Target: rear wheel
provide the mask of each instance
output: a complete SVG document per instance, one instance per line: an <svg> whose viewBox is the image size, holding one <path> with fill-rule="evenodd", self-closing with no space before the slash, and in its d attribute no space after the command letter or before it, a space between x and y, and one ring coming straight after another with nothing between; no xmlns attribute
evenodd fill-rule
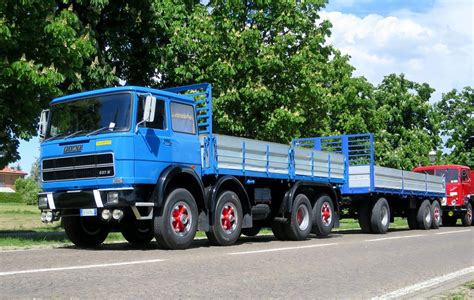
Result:
<svg viewBox="0 0 474 300"><path fill-rule="evenodd" d="M472 207L471 203L468 203L466 208L468 209L463 213L461 219L463 227L464 226L471 226L472 222L472 218L473 214Z"/></svg>
<svg viewBox="0 0 474 300"><path fill-rule="evenodd" d="M441 223L441 215L442 213L440 205L438 201L433 201L431 204L432 222L431 228L433 229L437 229L440 227Z"/></svg>
<svg viewBox="0 0 474 300"><path fill-rule="evenodd" d="M431 228L432 222L432 216L431 205L429 201L428 200L424 200L418 209L417 216L417 220L418 228L426 230Z"/></svg>
<svg viewBox="0 0 474 300"><path fill-rule="evenodd" d="M72 216L62 218L62 224L69 239L77 246L83 248L91 248L99 246L107 238L109 231L106 223L105 223L97 217L86 217Z"/></svg>
<svg viewBox="0 0 474 300"><path fill-rule="evenodd" d="M214 222L210 229L206 234L211 244L221 246L227 246L235 243L240 235L241 231L243 216L241 203L236 193L229 191L225 191L218 196L217 204L214 216Z"/></svg>
<svg viewBox="0 0 474 300"><path fill-rule="evenodd" d="M308 199L306 195L302 194L298 194L295 198L293 204L292 211L290 219L290 223L285 224L287 235L290 240L303 240L307 238L311 232L313 219L312 218L312 213L311 204Z"/></svg>
<svg viewBox="0 0 474 300"><path fill-rule="evenodd" d="M285 223L276 221L273 221L271 228L274 236L275 236L276 239L284 241L284 240L288 240L289 238L285 230Z"/></svg>
<svg viewBox="0 0 474 300"><path fill-rule="evenodd" d="M417 210L413 209L410 209L408 212L407 218L407 222L410 229L413 230L418 229L417 214Z"/></svg>
<svg viewBox="0 0 474 300"><path fill-rule="evenodd" d="M247 228L243 228L241 231L245 236L252 237L257 236L261 229L261 227L256 226L258 227Z"/></svg>
<svg viewBox="0 0 474 300"><path fill-rule="evenodd" d="M325 237L329 235L334 225L334 206L331 198L326 194L321 194L317 200L313 208L313 221L312 232L316 234L319 237Z"/></svg>
<svg viewBox="0 0 474 300"><path fill-rule="evenodd" d="M153 224L154 234L159 246L166 249L185 249L190 246L195 236L197 228L198 210L194 198L190 192L183 188L176 188L167 195L161 215L156 209Z"/></svg>
<svg viewBox="0 0 474 300"><path fill-rule="evenodd" d="M379 198L372 208L370 220L372 232L374 233L383 234L387 232L389 227L390 219L390 210L388 202L385 198Z"/></svg>
<svg viewBox="0 0 474 300"><path fill-rule="evenodd" d="M366 233L370 233L371 232L370 221L370 203L367 201L361 202L358 211L358 221L359 225L361 228L362 232Z"/></svg>
<svg viewBox="0 0 474 300"><path fill-rule="evenodd" d="M149 243L153 239L154 235L153 230L153 224L151 220L144 220L140 221L135 218L132 214L126 214L124 218L120 223L120 230L123 236L130 244L137 245L145 245Z"/></svg>

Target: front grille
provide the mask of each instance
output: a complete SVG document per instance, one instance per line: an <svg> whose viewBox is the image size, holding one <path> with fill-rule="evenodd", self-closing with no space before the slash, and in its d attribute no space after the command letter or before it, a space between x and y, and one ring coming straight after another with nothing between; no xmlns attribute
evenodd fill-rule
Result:
<svg viewBox="0 0 474 300"><path fill-rule="evenodd" d="M110 152L106 154L86 155L62 158L46 159L42 161L42 178L44 182L51 181L65 180L90 178L111 177L115 175L114 168L113 156Z"/></svg>

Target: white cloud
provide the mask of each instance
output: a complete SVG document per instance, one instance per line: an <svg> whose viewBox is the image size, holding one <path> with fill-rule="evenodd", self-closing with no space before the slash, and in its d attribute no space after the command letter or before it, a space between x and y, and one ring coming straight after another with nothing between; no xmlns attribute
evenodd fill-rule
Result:
<svg viewBox="0 0 474 300"><path fill-rule="evenodd" d="M465 86L474 86L474 39L473 35L474 1L451 1L441 0L436 2L431 9L423 13L417 13L406 10L397 11L386 17L374 14L363 17L337 12L321 12L322 19L328 19L333 23L331 42L344 53L351 55L351 62L356 68L355 75L364 76L370 81L377 84L382 80L384 75L392 73L403 73L411 80L428 83L437 90L432 100L437 101L443 92L447 92L453 88L461 89Z"/></svg>

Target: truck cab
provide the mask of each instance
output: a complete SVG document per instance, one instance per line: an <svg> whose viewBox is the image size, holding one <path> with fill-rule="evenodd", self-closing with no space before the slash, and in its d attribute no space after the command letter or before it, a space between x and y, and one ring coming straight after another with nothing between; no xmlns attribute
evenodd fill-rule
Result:
<svg viewBox="0 0 474 300"><path fill-rule="evenodd" d="M473 222L472 206L474 201L474 172L469 167L460 165L440 165L438 166L427 166L415 168L413 172L424 173L431 175L441 176L445 179L446 189L446 197L442 200L443 218L443 225L455 225L458 218L461 218L462 224L469 227Z"/></svg>

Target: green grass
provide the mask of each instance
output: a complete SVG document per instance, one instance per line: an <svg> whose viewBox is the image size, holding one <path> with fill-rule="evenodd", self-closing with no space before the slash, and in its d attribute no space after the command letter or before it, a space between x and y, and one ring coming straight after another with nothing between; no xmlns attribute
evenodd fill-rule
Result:
<svg viewBox="0 0 474 300"><path fill-rule="evenodd" d="M0 192L0 203L23 203L21 196L17 193L6 193Z"/></svg>
<svg viewBox="0 0 474 300"><path fill-rule="evenodd" d="M450 291L445 294L441 295L437 298L441 299L458 300L473 299L474 297L474 280L472 280L462 285L457 287Z"/></svg>

